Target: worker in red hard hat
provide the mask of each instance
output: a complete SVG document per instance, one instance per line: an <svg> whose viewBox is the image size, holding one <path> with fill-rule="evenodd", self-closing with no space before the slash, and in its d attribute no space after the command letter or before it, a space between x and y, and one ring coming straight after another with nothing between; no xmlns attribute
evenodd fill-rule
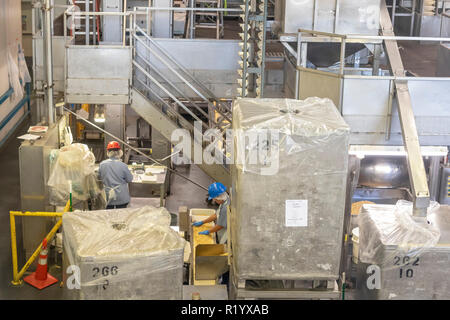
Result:
<svg viewBox="0 0 450 320"><path fill-rule="evenodd" d="M99 176L105 187L107 199L107 209L126 208L130 201L128 183L132 182L133 176L125 163L121 161L123 154L120 145L117 141L110 141L107 146L107 155L108 159L101 162L99 168Z"/></svg>

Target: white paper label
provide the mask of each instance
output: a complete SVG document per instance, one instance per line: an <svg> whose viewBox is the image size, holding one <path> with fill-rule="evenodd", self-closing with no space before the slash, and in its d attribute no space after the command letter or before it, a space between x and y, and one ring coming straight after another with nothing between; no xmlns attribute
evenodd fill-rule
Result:
<svg viewBox="0 0 450 320"><path fill-rule="evenodd" d="M308 207L307 200L286 200L285 208L285 215L286 219L285 221L286 227L306 227L308 222Z"/></svg>

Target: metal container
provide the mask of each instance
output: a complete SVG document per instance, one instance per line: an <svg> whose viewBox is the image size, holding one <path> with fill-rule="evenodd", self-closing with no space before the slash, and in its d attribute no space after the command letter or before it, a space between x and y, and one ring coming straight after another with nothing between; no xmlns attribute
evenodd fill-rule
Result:
<svg viewBox="0 0 450 320"><path fill-rule="evenodd" d="M66 47L66 82L65 95L66 103L114 104L129 104L129 90L132 73L132 51L130 47L108 46L69 46ZM109 59L104 59L106 55Z"/></svg>
<svg viewBox="0 0 450 320"><path fill-rule="evenodd" d="M304 0L300 1L296 0L277 0L275 6L275 17L277 28L283 33L297 33L299 28L318 31L345 34L363 34L378 35L380 7L380 0Z"/></svg>
<svg viewBox="0 0 450 320"><path fill-rule="evenodd" d="M388 188L409 187L408 172L406 160L404 157L366 157L361 160L361 169L359 181L359 184L363 186L375 188Z"/></svg>
<svg viewBox="0 0 450 320"><path fill-rule="evenodd" d="M231 231L234 274L240 279L293 280L333 280L338 278L341 252L348 163L348 152L349 128L345 123L330 99L309 98L305 101L284 99L237 99L233 111L233 122L236 163L232 168ZM275 130L280 134L255 144L245 144L241 139L241 134L249 134L252 129L266 129ZM247 155L241 153L240 150L252 150L262 143L272 149L272 160L263 159L259 153L259 164L251 164ZM263 171L273 165L278 169L270 172Z"/></svg>
<svg viewBox="0 0 450 320"><path fill-rule="evenodd" d="M394 146L403 145L401 125L399 116L397 99L390 100L390 94L393 80L383 78L375 79L344 76L344 80L327 74L321 74L304 71L300 71L299 93L301 99L312 96L319 97L327 97L332 98L336 105L340 102L340 108L347 124L351 127L352 131L350 143L354 145L389 145ZM450 96L447 92L450 85L450 80L437 80L430 78L408 80L408 86L411 97L413 112L415 116L420 145L425 146L448 146L450 137L450 111L448 107L450 103ZM287 64L287 80L295 84L295 67ZM287 85L287 92L291 95L294 90Z"/></svg>
<svg viewBox="0 0 450 320"><path fill-rule="evenodd" d="M63 267L66 298L89 300L94 299L146 299L163 300L182 299L183 273L183 257L185 242L177 233L170 228L171 216L165 208L146 207L135 208L66 213L63 217L63 240L64 260ZM79 289L74 279L79 274Z"/></svg>
<svg viewBox="0 0 450 320"><path fill-rule="evenodd" d="M395 241L386 241L385 237L379 235L386 234L379 222L381 218L376 214L375 210L383 210L383 217L394 215L395 205L364 205L363 209L369 213L371 222L363 231L360 224L360 259L362 250L367 249L368 242L366 237L375 236L372 240L380 242L377 258L373 263L358 263L357 282L357 299L401 299L450 299L450 271L448 267L450 260L450 206L443 206L428 215L428 221L440 230L440 238L436 245L428 247L419 247L417 256L410 251L406 252L395 245ZM397 226L394 230L390 229L391 238L397 238L402 234L414 232L414 230L401 228ZM380 279L379 288L375 286L376 282L374 270L379 268L378 274Z"/></svg>

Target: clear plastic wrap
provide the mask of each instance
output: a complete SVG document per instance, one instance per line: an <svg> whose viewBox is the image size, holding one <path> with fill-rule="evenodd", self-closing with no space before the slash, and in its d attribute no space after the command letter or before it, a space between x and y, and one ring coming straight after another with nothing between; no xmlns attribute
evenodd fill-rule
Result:
<svg viewBox="0 0 450 320"><path fill-rule="evenodd" d="M350 130L330 99L309 98L305 100L273 99L237 99L233 107L233 123L236 164L232 166L231 234L235 273L239 278L275 280L300 280L327 279L332 280L338 278L342 237L348 163L348 147ZM260 140L244 139L252 130L267 131L267 138ZM268 152L258 153L262 156L255 162L250 151L254 151L261 147ZM303 219L302 223L291 223L291 213L297 219ZM298 212L295 206L303 206Z"/></svg>
<svg viewBox="0 0 450 320"><path fill-rule="evenodd" d="M31 76L30 76L26 62L24 53L20 44L19 45L18 61L18 65L20 77L21 81L22 79L22 84L28 83L31 82Z"/></svg>
<svg viewBox="0 0 450 320"><path fill-rule="evenodd" d="M329 145L331 140L340 138L349 134L349 128L341 116L331 100L312 97L305 100L277 99L238 99L235 103L233 110L233 117L239 122L233 127L236 147L235 152L237 170L264 175L264 171L271 174L267 169L271 164L271 155L269 151L265 163L255 163L254 154L261 147L261 142L269 143L275 155L279 157L294 156L301 166L309 166L314 172L322 174L331 173L342 170L340 162L333 166L333 161L328 161L327 165L317 169L314 163L309 162L318 155L308 156L308 151L317 150L324 145ZM260 134L257 139L250 139L251 133L263 133L267 133L267 140L263 142L266 134ZM269 135L274 131L278 132L278 137ZM309 176L309 172L305 170L304 175ZM248 139L244 148L244 139ZM324 158L327 154L321 154Z"/></svg>
<svg viewBox="0 0 450 320"><path fill-rule="evenodd" d="M427 217L417 218L412 215L412 203L401 200L396 205L364 204L359 217L360 234L359 243L359 262L357 266L357 299L421 299L446 300L450 299L450 271L448 267L450 259L450 206L440 206L436 203L432 202L428 210Z"/></svg>
<svg viewBox="0 0 450 320"><path fill-rule="evenodd" d="M389 205L380 205L364 204L359 217L360 239L360 251L359 256L361 262L366 263L375 264L385 269L394 268L400 268L410 263L424 251L435 246L438 242L440 238L440 232L438 228L432 224L428 222L426 217L413 217L413 205L410 201L399 200L395 206ZM427 211L427 216L439 209L439 204L436 202L432 202ZM409 257L405 259L397 259L394 257ZM393 260L399 260L393 264Z"/></svg>
<svg viewBox="0 0 450 320"><path fill-rule="evenodd" d="M157 208L149 206L139 208L75 212L63 214L63 238L65 261L65 271L69 265L77 265L80 269L80 290L75 290L76 297L82 299L182 299L183 271L183 255L186 242L170 226L171 214L164 208Z"/></svg>
<svg viewBox="0 0 450 320"><path fill-rule="evenodd" d="M20 76L21 76L18 64L13 57L13 56L9 50L8 51L7 55L8 63L8 67L9 81L10 85L13 89L14 93L13 91L12 97L13 101L19 101L23 96L24 91L22 85L20 81Z"/></svg>
<svg viewBox="0 0 450 320"><path fill-rule="evenodd" d="M49 200L52 205L60 206L64 206L68 199L72 190L72 200L75 207L79 201L85 201L89 199L99 199L106 204L106 196L103 189L103 185L99 182L95 173L95 158L93 154L85 144L75 143L68 146L62 147L59 151L51 154L51 158L54 162L51 169L51 173L48 181L49 191Z"/></svg>

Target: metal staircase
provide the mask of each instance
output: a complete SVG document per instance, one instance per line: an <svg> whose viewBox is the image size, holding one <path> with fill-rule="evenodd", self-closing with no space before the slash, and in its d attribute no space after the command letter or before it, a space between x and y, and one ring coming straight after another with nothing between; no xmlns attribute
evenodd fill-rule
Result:
<svg viewBox="0 0 450 320"><path fill-rule="evenodd" d="M133 57L133 79L131 93L131 107L170 142L174 130L182 128L190 132L192 144L192 156L196 150L201 150L203 155L204 144L201 140L202 135L206 130L215 129L216 134L225 141L226 130L231 124L231 108L225 103L213 95L213 93L200 82L142 29L136 25L132 35L134 44ZM216 151L214 158L220 159L219 163L207 164L208 161L196 164L214 180L222 182L227 186L231 186L231 179L229 171L224 164L227 163L225 153ZM195 128L191 121L192 119L201 125L201 128ZM156 60L159 65L163 65L165 69L157 69ZM191 99L182 88L190 90ZM180 87L179 83L183 83L183 88ZM191 98L193 93L196 99ZM205 105L208 111L203 110ZM178 82L172 81L176 78Z"/></svg>

